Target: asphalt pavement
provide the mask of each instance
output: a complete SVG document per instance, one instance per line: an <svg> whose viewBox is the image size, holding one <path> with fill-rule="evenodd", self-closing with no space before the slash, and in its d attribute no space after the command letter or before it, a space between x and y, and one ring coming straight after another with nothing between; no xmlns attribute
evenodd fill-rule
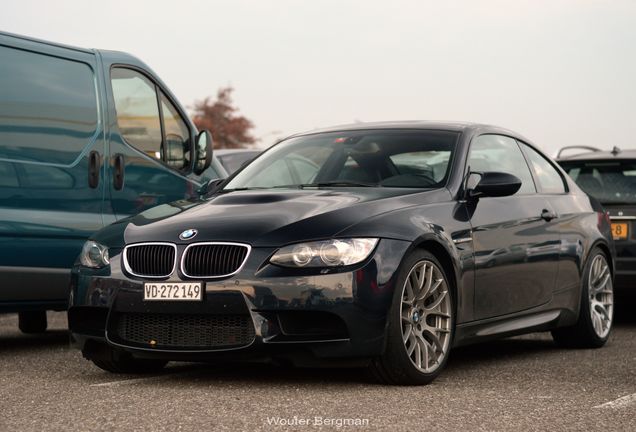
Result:
<svg viewBox="0 0 636 432"><path fill-rule="evenodd" d="M163 374L150 376L115 375L99 370L69 346L65 313L50 313L50 331L40 336L25 336L17 330L17 315L0 315L0 431L70 431L126 430L155 431L321 430L464 431L518 430L636 431L636 318L623 318L616 326L606 348L594 350L568 350L555 347L548 333L536 334L458 349L452 352L447 369L432 385L420 387L386 386L374 383L362 369L299 369L260 365L233 365L215 366L172 362Z"/></svg>

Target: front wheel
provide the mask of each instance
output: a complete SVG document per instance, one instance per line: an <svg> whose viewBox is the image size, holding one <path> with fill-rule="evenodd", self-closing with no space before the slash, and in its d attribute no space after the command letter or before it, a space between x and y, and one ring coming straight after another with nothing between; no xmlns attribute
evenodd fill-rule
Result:
<svg viewBox="0 0 636 432"><path fill-rule="evenodd" d="M557 329L552 331L553 338L558 345L566 347L583 348L596 348L601 347L607 342L612 327L614 310L612 274L606 255L600 248L595 248L590 255L583 274L582 282L580 311L577 323L570 327Z"/></svg>
<svg viewBox="0 0 636 432"><path fill-rule="evenodd" d="M371 363L371 370L380 381L391 384L410 385L419 385L431 383L439 374L446 364L454 333L454 311L453 294L448 277L436 257L427 251L419 250L410 255L405 261L399 274L389 318L385 352Z"/></svg>

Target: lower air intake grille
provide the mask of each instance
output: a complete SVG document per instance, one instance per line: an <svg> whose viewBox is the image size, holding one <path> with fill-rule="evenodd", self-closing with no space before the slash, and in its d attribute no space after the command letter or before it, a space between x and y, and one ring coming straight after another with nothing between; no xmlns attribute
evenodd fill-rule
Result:
<svg viewBox="0 0 636 432"><path fill-rule="evenodd" d="M183 261L183 273L189 277L219 277L232 275L240 269L247 257L250 249L248 245L216 243L194 244L188 247L184 254Z"/></svg>
<svg viewBox="0 0 636 432"><path fill-rule="evenodd" d="M122 341L138 344L172 348L200 348L198 349L232 347L249 345L255 337L254 327L250 315L216 315L194 314L161 314L139 313L120 313L116 318L116 328L118 336Z"/></svg>

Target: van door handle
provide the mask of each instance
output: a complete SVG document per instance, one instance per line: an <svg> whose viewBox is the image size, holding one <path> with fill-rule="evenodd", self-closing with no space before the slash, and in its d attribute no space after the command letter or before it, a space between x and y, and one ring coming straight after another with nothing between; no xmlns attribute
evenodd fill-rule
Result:
<svg viewBox="0 0 636 432"><path fill-rule="evenodd" d="M546 221L548 222L558 217L557 214L549 210L545 209L544 209L541 214L541 218Z"/></svg>
<svg viewBox="0 0 636 432"><path fill-rule="evenodd" d="M124 155L120 154L114 155L114 159L113 166L114 164L113 175L113 185L115 190L121 190L124 185L124 178L125 164Z"/></svg>
<svg viewBox="0 0 636 432"><path fill-rule="evenodd" d="M89 153L88 176L88 181L89 187L94 189L98 187L99 182L99 178L101 162L99 152L94 150Z"/></svg>

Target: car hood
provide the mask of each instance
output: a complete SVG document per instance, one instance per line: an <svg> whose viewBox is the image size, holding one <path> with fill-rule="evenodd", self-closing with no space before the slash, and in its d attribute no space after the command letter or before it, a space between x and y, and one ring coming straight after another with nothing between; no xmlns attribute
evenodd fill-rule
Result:
<svg viewBox="0 0 636 432"><path fill-rule="evenodd" d="M153 241L184 243L203 241L221 241L247 243L255 247L275 247L294 242L332 237L366 219L404 207L435 202L450 198L446 189L425 191L400 188L354 188L346 190L332 190L238 191L217 195L205 200L179 201L155 207L105 229L94 237L98 242L103 236L105 244L114 247L134 243ZM179 235L190 228L199 231L196 236L187 241L180 240Z"/></svg>

